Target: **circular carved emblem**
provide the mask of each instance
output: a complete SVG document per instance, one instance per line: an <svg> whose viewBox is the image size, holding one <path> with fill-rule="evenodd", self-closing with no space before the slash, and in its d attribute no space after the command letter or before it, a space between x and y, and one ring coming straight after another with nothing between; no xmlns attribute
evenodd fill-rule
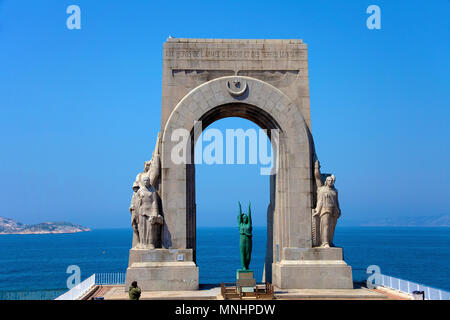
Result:
<svg viewBox="0 0 450 320"><path fill-rule="evenodd" d="M227 85L227 89L229 93L233 96L237 97L238 96L242 96L246 91L248 87L247 83L246 81L242 79L236 78L237 79L229 80L228 79Z"/></svg>

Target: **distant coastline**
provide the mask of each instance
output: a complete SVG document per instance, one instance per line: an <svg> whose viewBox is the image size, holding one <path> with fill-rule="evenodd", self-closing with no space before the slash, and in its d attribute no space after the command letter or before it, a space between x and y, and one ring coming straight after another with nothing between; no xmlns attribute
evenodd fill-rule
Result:
<svg viewBox="0 0 450 320"><path fill-rule="evenodd" d="M60 234L71 233L88 232L92 229L75 224L67 222L47 222L36 224L30 225L24 224L9 218L0 217L0 235L15 234Z"/></svg>
<svg viewBox="0 0 450 320"><path fill-rule="evenodd" d="M406 217L398 217L382 218L362 221L354 220L345 221L343 224L345 226L351 226L374 227L450 227L450 214L446 214L442 215L428 216Z"/></svg>

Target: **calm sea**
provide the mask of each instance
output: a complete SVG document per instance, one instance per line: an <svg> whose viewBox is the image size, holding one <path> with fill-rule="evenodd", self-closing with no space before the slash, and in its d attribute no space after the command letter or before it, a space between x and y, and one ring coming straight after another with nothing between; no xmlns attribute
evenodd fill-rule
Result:
<svg viewBox="0 0 450 320"><path fill-rule="evenodd" d="M0 235L0 298L3 291L46 292L49 298L65 290L67 278L66 270L69 265L78 265L81 270L81 278L85 279L94 273L111 272L125 272L128 264L128 253L131 243L131 229L104 229L85 233L44 235ZM379 265L383 274L450 291L450 228L344 227L338 227L335 236L336 245L343 247L346 262L352 266L354 281L364 281L367 277L365 271L369 265ZM235 281L235 271L240 267L239 254L239 238L237 228L197 228L197 261L200 272L200 283L211 284ZM266 228L255 227L251 268L255 270L257 280L261 281L262 276L266 244Z"/></svg>

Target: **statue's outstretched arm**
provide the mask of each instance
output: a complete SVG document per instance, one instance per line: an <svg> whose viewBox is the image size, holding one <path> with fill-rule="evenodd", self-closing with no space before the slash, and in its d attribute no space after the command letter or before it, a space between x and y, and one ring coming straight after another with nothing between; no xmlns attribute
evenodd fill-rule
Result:
<svg viewBox="0 0 450 320"><path fill-rule="evenodd" d="M317 187L318 188L323 186L323 181L322 183L320 168L320 164L319 160L316 160L315 162L314 171L315 179Z"/></svg>
<svg viewBox="0 0 450 320"><path fill-rule="evenodd" d="M238 217L238 224L241 224L242 222L242 211L240 202L238 202L239 206L239 213L237 219Z"/></svg>
<svg viewBox="0 0 450 320"><path fill-rule="evenodd" d="M153 152L151 164L149 172L150 182L151 185L154 185L160 174L160 166L161 168L160 161L160 143L161 137L159 132L158 134L157 141Z"/></svg>
<svg viewBox="0 0 450 320"><path fill-rule="evenodd" d="M249 216L249 224L252 225L251 209L251 204L249 201L249 206L248 210Z"/></svg>

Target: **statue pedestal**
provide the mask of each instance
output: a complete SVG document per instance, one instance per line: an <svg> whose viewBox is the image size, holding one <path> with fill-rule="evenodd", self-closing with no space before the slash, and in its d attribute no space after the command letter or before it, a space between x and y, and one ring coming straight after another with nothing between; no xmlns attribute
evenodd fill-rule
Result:
<svg viewBox="0 0 450 320"><path fill-rule="evenodd" d="M353 289L352 272L351 267L347 265L343 259L343 252L342 248L333 247L331 248L285 248L282 250L281 261L274 262L272 265L272 274L273 284L281 289Z"/></svg>
<svg viewBox="0 0 450 320"><path fill-rule="evenodd" d="M165 291L178 290L182 291L189 290L198 290L199 286L199 274L198 269L193 259L193 249L138 249L134 248L130 250L129 263L126 274L125 290L127 291L132 281L137 281L138 285L142 291Z"/></svg>
<svg viewBox="0 0 450 320"><path fill-rule="evenodd" d="M253 271L249 270L237 270L236 275L237 283L241 288L243 293L244 292L254 292L254 288L256 284L256 280L254 279L254 275Z"/></svg>

